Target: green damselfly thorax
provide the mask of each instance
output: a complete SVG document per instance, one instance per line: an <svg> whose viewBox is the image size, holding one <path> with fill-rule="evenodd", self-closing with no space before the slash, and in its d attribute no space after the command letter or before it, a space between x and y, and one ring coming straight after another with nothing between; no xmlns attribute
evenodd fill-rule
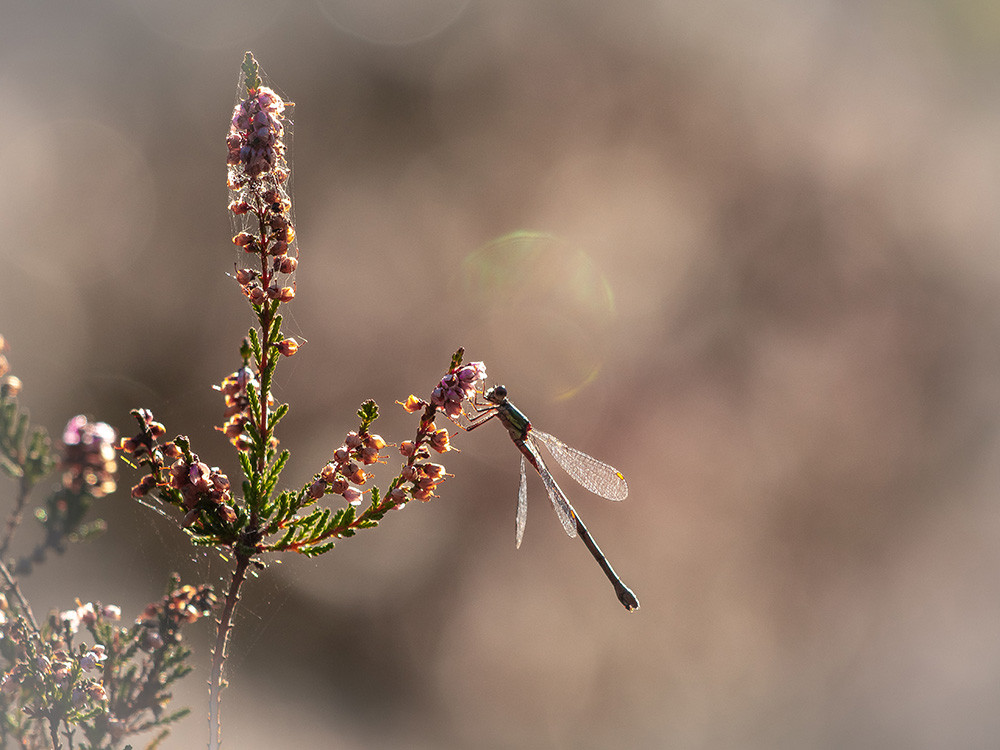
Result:
<svg viewBox="0 0 1000 750"><path fill-rule="evenodd" d="M628 495L628 487L623 475L615 468L572 447L555 437L533 427L527 417L508 400L506 387L498 385L482 394L485 401L473 400L475 412L465 429L470 431L495 418L499 419L522 454L516 518L516 546L520 546L526 521L527 497L525 459L532 465L540 477L556 513L568 536L573 537L579 535L612 584L619 600L629 612L639 608L639 602L633 593L620 579L549 471L537 447L537 443L544 444L558 464L576 481L590 491L613 501L623 500Z"/></svg>

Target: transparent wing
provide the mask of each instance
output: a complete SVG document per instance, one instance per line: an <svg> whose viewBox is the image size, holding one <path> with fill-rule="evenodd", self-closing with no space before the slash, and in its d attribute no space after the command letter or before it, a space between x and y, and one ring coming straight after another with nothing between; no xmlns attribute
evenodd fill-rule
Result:
<svg viewBox="0 0 1000 750"><path fill-rule="evenodd" d="M554 436L533 428L529 434L546 446L559 465L576 481L591 492L608 499L618 501L625 499L628 493L628 487L624 477L617 469L570 446Z"/></svg>
<svg viewBox="0 0 1000 750"><path fill-rule="evenodd" d="M518 494L518 502L516 514L516 548L520 547L522 540L526 523L527 501L527 488L525 464L525 459L522 454L520 466L520 480Z"/></svg>
<svg viewBox="0 0 1000 750"><path fill-rule="evenodd" d="M532 440L529 438L524 440L525 445L535 460L537 470L554 508L555 512L568 536L572 538L576 536L576 520L575 513L567 498L550 473Z"/></svg>

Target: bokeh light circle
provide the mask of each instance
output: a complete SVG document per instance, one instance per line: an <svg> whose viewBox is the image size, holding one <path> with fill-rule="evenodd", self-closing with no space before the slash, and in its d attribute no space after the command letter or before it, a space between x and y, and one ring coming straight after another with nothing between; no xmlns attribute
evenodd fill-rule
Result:
<svg viewBox="0 0 1000 750"><path fill-rule="evenodd" d="M518 231L497 238L469 254L462 262L463 292L479 345L492 354L487 363L492 379L506 380L513 389L517 384L531 385L537 398L554 400L569 399L596 378L611 348L615 310L613 290L605 274L585 251L549 233Z"/></svg>
<svg viewBox="0 0 1000 750"><path fill-rule="evenodd" d="M425 40L442 32L456 21L470 4L470 0L316 0L317 7L337 27L350 34L374 43L389 45L405 45Z"/></svg>

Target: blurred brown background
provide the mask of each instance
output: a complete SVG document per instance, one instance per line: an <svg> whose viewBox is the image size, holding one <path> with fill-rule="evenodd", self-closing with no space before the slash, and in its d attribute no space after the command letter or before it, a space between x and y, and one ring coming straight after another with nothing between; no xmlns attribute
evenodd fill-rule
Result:
<svg viewBox="0 0 1000 750"><path fill-rule="evenodd" d="M148 405L173 433L188 432L203 458L238 476L233 456L217 432L222 403L209 386L233 370L250 315L233 281L223 146L243 51L251 48L276 87L294 101L293 199L302 258L286 330L309 342L279 370L277 396L293 405L280 437L294 455L284 480L301 485L341 441L364 397L382 404L381 434L398 443L416 426L392 401L429 392L461 344L542 428L620 467L630 480L630 499L616 506L563 484L643 608L628 616L581 544L565 538L534 478L525 544L515 553L513 528L518 455L499 425L457 438L440 499L400 511L316 561L286 559L247 586L232 648L224 715L227 748L995 748L1000 742L1000 405L998 217L1000 12L985 0L660 2L416 0L0 2L0 94L6 103L0 133L0 324L34 418L54 433L81 411L131 431L128 408ZM169 571L218 582L226 566L189 546L180 531L119 493L100 505L111 529L104 540L52 562L25 583L37 611L71 606L74 597L120 604L129 618L160 593ZM204 746L208 632L191 632L199 667L176 696L195 710L168 746Z"/></svg>

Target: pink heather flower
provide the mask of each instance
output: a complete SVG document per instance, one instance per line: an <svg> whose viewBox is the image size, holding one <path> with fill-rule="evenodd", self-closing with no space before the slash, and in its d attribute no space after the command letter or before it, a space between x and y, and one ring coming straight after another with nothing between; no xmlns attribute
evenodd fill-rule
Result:
<svg viewBox="0 0 1000 750"><path fill-rule="evenodd" d="M104 605L101 611L102 617L110 621L120 621L121 617L121 608L116 605Z"/></svg>
<svg viewBox="0 0 1000 750"><path fill-rule="evenodd" d="M190 482L197 490L202 492L207 490L210 485L209 479L211 471L207 464L200 462L196 462L189 467L188 476Z"/></svg>
<svg viewBox="0 0 1000 750"><path fill-rule="evenodd" d="M13 375L7 375L0 379L0 397L5 398L11 398L15 397L21 392L23 385L21 380L17 377ZM5 358L0 357L0 363L5 362Z"/></svg>
<svg viewBox="0 0 1000 750"><path fill-rule="evenodd" d="M285 103L272 89L262 86L251 93L234 108L227 144L229 151L228 164L251 178L272 170L279 162L284 152L282 137L285 131L282 124Z"/></svg>
<svg viewBox="0 0 1000 750"><path fill-rule="evenodd" d="M78 612L75 610L69 610L61 613L60 612L59 619L63 627L68 627L70 633L74 634L79 630L80 618Z"/></svg>
<svg viewBox="0 0 1000 750"><path fill-rule="evenodd" d="M79 415L69 420L63 432L64 454L62 465L64 487L75 492L84 492L96 498L103 497L116 489L116 478L117 467L115 447L118 438L115 430L104 422L91 422L85 415Z"/></svg>
<svg viewBox="0 0 1000 750"><path fill-rule="evenodd" d="M83 655L80 659L80 665L83 670L88 671L92 670L98 667L101 663L107 659L107 656L104 652L106 648L102 645L98 644L94 648Z"/></svg>
<svg viewBox="0 0 1000 750"><path fill-rule="evenodd" d="M53 662L53 667L52 671L53 677L56 683L62 685L69 679L69 670L71 666L68 662L62 661Z"/></svg>
<svg viewBox="0 0 1000 750"><path fill-rule="evenodd" d="M353 487L349 487L343 492L343 496L348 503L353 506L357 506L361 504L362 493L357 489Z"/></svg>
<svg viewBox="0 0 1000 750"><path fill-rule="evenodd" d="M442 409L451 418L457 418L462 412L462 401L473 396L476 384L486 377L485 365L481 362L474 362L462 366L446 374L437 387L432 391L431 402L434 406Z"/></svg>
<svg viewBox="0 0 1000 750"><path fill-rule="evenodd" d="M93 603L89 602L77 608L77 614L80 622L87 626L93 625L97 620L97 614L95 611Z"/></svg>

